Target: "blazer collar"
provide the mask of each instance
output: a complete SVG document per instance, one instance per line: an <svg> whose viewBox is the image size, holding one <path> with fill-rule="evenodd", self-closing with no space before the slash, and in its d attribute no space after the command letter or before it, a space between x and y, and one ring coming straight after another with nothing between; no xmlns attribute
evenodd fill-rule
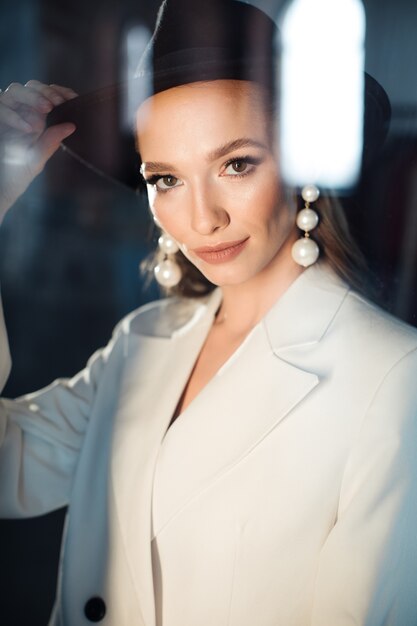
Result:
<svg viewBox="0 0 417 626"><path fill-rule="evenodd" d="M349 291L349 287L325 262L321 261L307 268L290 286L263 318L262 323L272 348L275 353L288 348L306 344L314 344L322 338ZM160 309L162 313L158 321L151 313L148 321L142 313L139 329L128 317L125 322L132 336L177 339L195 333L204 339L221 304L223 296L221 288L217 287L210 295L200 300L186 300L182 303L168 299ZM152 302L149 313L154 305ZM142 310L146 310L146 305Z"/></svg>
<svg viewBox="0 0 417 626"><path fill-rule="evenodd" d="M273 352L278 355L290 348L298 346L317 343L323 336L330 325L336 313L342 304L348 292L349 288L326 263L320 262L309 267L295 280L263 319L263 325Z"/></svg>
<svg viewBox="0 0 417 626"><path fill-rule="evenodd" d="M348 285L335 273L327 263L321 261L305 269L267 313L261 322L267 335L271 347L276 354L292 347L317 343L323 337L350 289ZM217 288L208 297L196 315L202 322L204 318L212 319L222 300L222 293L221 288ZM196 321L192 321L178 332L185 332Z"/></svg>

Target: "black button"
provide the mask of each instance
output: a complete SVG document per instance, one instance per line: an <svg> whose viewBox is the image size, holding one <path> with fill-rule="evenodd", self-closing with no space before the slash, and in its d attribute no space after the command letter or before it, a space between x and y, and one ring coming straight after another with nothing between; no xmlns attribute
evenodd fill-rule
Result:
<svg viewBox="0 0 417 626"><path fill-rule="evenodd" d="M93 622L97 622L101 621L104 617L106 612L106 607L105 603L102 598L98 597L93 597L88 600L85 605L84 610L85 615L89 621Z"/></svg>

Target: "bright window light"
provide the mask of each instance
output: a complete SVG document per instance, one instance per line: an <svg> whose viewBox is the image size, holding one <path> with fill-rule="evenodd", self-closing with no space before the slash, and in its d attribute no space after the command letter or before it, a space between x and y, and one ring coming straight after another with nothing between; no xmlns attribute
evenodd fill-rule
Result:
<svg viewBox="0 0 417 626"><path fill-rule="evenodd" d="M142 67L138 69L138 63L141 58L144 51L150 40L151 36L149 29L143 25L137 25L130 28L127 32L124 40L123 69L124 80L128 82L128 86L126 100L123 107L123 125L127 130L131 130L135 117L135 113L139 103L144 101L151 93L152 80L151 78L150 67ZM141 78L137 80L134 78L140 73ZM150 65L150 57L148 56L149 61L148 65Z"/></svg>
<svg viewBox="0 0 417 626"><path fill-rule="evenodd" d="M293 0L285 13L281 24L282 46L280 129L281 167L283 178L289 185L300 186L310 183L333 189L345 189L354 185L358 177L362 158L363 136L364 48L365 30L365 14L361 0Z"/></svg>

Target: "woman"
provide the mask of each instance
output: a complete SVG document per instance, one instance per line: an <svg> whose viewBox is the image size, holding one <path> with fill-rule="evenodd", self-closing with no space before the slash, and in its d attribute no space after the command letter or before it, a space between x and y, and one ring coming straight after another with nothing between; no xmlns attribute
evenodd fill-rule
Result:
<svg viewBox="0 0 417 626"><path fill-rule="evenodd" d="M274 37L271 23L260 11L233 0L215 3L218 10L232 11L232 33L222 31L225 22L217 17L210 28L199 4L197 13L207 28L197 34L203 39L221 31L227 46L206 45L204 60L193 45L159 55L158 46L171 44L184 16L175 0L164 4L153 45L154 67L170 62L156 73L152 94L137 105L136 138L152 214L168 236L161 243L171 262L179 245L188 297L167 298L132 313L118 325L108 346L95 354L81 374L16 400L2 400L0 416L4 435L0 458L2 480L1 509L6 516L36 515L70 503L53 624L71 626L101 621L111 625L214 626L284 626L411 625L417 623L417 602L414 589L417 565L416 389L417 333L369 303L350 286L358 256L330 200L318 200L312 187L304 191L304 203L320 207L320 224L311 234L321 243L320 258L305 269L291 249L300 236L292 200L282 187L273 133L271 68L262 75L253 69L266 66L268 55L235 51L253 27L267 48ZM22 105L28 106L37 125L27 137L37 140L38 156L26 182L75 126L70 124L44 128L40 99L46 99L44 111L73 95L64 88L31 82L26 88L15 86L1 95L3 123L15 128L26 118ZM75 99L60 109L65 118L80 105L84 112L88 103ZM171 265L164 282L173 285L180 271ZM5 209L17 192L11 187L2 199ZM10 365L2 349L2 383ZM222 48L221 59L207 56ZM200 272L190 277L190 264Z"/></svg>

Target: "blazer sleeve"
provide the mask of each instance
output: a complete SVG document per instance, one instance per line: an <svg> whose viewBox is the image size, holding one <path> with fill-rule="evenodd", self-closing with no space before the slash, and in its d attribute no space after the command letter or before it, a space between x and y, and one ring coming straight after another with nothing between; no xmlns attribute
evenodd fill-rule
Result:
<svg viewBox="0 0 417 626"><path fill-rule="evenodd" d="M73 475L97 389L117 334L116 330L110 343L91 357L84 370L71 379L60 379L38 392L25 395L14 400L0 398L0 517L22 517L39 515L68 504ZM10 369L10 359L5 328L0 305L0 391L4 387Z"/></svg>
<svg viewBox="0 0 417 626"><path fill-rule="evenodd" d="M321 551L311 626L415 626L417 622L417 349L402 357L390 370L380 385L368 409L345 469L339 503L337 520Z"/></svg>

